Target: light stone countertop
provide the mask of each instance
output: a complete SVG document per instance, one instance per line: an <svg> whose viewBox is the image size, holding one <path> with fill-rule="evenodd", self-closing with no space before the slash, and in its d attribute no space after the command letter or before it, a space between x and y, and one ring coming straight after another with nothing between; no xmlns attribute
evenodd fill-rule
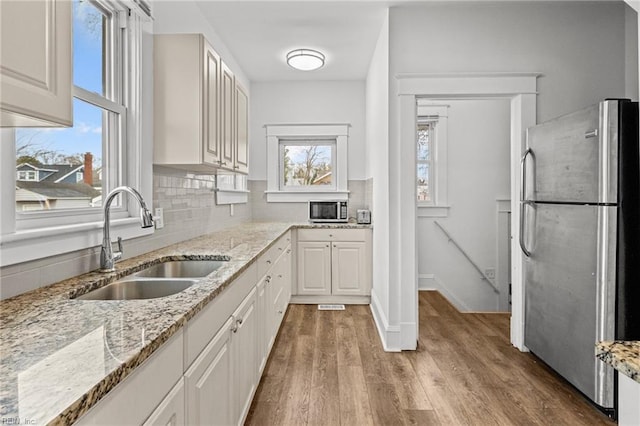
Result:
<svg viewBox="0 0 640 426"><path fill-rule="evenodd" d="M221 292L282 235L291 228L370 228L370 225L341 224L321 225L281 223L248 223L170 246L117 263L115 273L92 272L23 294L0 302L0 423L14 422L37 424L71 424L126 377ZM223 266L204 279L181 292L167 297L145 300L100 301L78 300L72 298L157 263L185 259L230 259Z"/></svg>
<svg viewBox="0 0 640 426"><path fill-rule="evenodd" d="M640 383L640 341L604 341L596 344L596 354L597 358L610 365L623 374Z"/></svg>

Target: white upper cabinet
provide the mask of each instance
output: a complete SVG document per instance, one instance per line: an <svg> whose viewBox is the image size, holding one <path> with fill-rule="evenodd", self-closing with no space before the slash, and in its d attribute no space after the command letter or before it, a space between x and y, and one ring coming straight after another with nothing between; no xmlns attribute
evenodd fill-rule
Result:
<svg viewBox="0 0 640 426"><path fill-rule="evenodd" d="M248 97L246 91L236 80L235 85L235 132L234 143L235 147L234 168L235 171L243 173L248 173Z"/></svg>
<svg viewBox="0 0 640 426"><path fill-rule="evenodd" d="M248 98L246 90L238 84L232 71L221 59L219 55L201 34L163 34L154 36L154 164L196 171L208 171L219 168L248 174Z"/></svg>
<svg viewBox="0 0 640 426"><path fill-rule="evenodd" d="M2 0L0 7L0 127L34 127L71 126L73 120L72 109L72 3L67 0L13 1Z"/></svg>
<svg viewBox="0 0 640 426"><path fill-rule="evenodd" d="M220 131L219 96L220 57L200 34L154 35L154 163L162 165L198 170L217 165L220 151L219 144Z"/></svg>
<svg viewBox="0 0 640 426"><path fill-rule="evenodd" d="M233 166L234 158L234 136L235 132L234 123L234 104L235 82L235 77L229 68L224 63L221 75L221 92L222 132L222 154L221 165L229 168Z"/></svg>

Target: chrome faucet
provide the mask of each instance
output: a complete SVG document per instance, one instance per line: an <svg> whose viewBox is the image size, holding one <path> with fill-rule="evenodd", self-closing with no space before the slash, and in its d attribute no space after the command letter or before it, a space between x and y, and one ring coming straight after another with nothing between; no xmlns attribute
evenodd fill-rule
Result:
<svg viewBox="0 0 640 426"><path fill-rule="evenodd" d="M118 251L113 251L110 235L110 206L114 198L121 192L127 192L133 196L138 202L141 208L140 212L141 216L142 228L148 228L153 226L153 218L139 192L132 188L127 186L121 186L112 190L105 199L104 212L103 239L102 243L100 261L100 271L105 272L110 272L115 270L115 263L121 259L123 251L122 246L122 239L118 236Z"/></svg>

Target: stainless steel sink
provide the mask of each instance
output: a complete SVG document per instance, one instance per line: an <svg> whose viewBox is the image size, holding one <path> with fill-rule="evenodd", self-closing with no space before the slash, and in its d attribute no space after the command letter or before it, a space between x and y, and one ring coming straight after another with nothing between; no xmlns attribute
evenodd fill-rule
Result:
<svg viewBox="0 0 640 426"><path fill-rule="evenodd" d="M85 294L78 296L77 299L84 300L119 300L150 299L164 297L178 293L186 289L198 281L197 279L161 279L137 278L131 277L114 282Z"/></svg>
<svg viewBox="0 0 640 426"><path fill-rule="evenodd" d="M226 261L212 260L183 260L179 261L170 261L154 265L135 274L133 276L144 277L169 278L200 278L205 277L223 265Z"/></svg>

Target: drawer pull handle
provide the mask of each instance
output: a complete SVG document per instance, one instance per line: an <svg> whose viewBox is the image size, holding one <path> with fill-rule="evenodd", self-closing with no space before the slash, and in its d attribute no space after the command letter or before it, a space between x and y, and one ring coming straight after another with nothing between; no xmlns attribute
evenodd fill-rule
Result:
<svg viewBox="0 0 640 426"><path fill-rule="evenodd" d="M271 260L267 260L266 262L267 264L271 264L272 263Z"/></svg>
<svg viewBox="0 0 640 426"><path fill-rule="evenodd" d="M283 250L280 246L278 249L278 250L282 251Z"/></svg>
<svg viewBox="0 0 640 426"><path fill-rule="evenodd" d="M277 313L279 314L283 314L283 311L282 310L278 310Z"/></svg>
<svg viewBox="0 0 640 426"><path fill-rule="evenodd" d="M240 325L243 323L243 318L238 318L240 319L236 320L236 322L239 326Z"/></svg>

